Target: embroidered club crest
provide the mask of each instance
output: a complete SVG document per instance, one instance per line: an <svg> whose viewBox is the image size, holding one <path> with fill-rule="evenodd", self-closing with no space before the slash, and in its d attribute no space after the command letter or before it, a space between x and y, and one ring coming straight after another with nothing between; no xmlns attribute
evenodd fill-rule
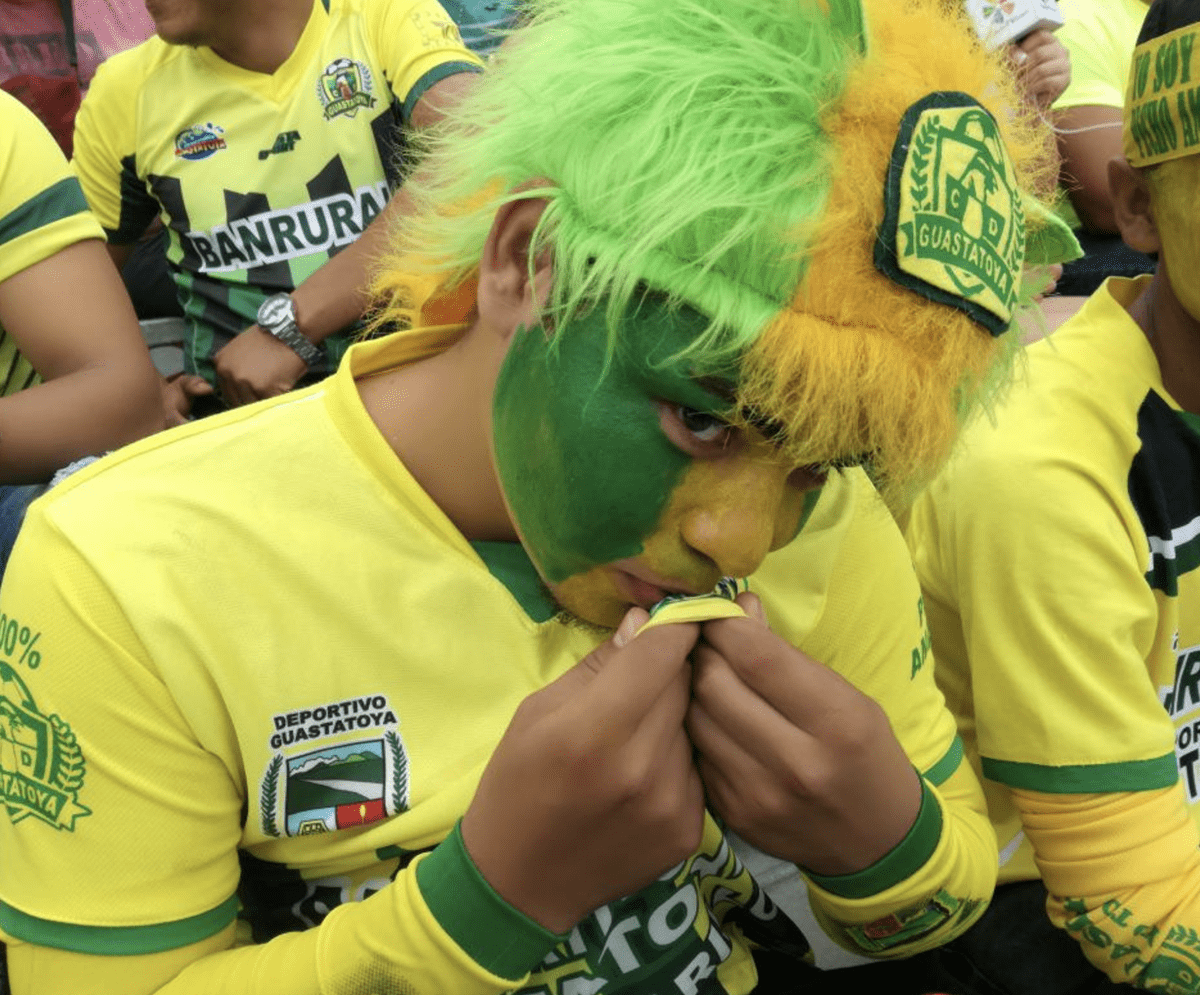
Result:
<svg viewBox="0 0 1200 995"><path fill-rule="evenodd" d="M993 116L966 93L933 93L911 107L903 119L888 174L885 220L875 247L875 265L893 280L930 299L962 309L996 337L1008 328L1016 305L1025 250L1025 215L1012 164Z"/></svg>
<svg viewBox="0 0 1200 995"><path fill-rule="evenodd" d="M211 123L189 127L178 133L175 139L175 156L190 161L207 159L219 151L228 147L223 137L224 129Z"/></svg>
<svg viewBox="0 0 1200 995"><path fill-rule="evenodd" d="M42 715L24 682L10 666L0 663L0 790L8 815L14 824L32 816L56 828L73 832L76 819L91 814L91 810L79 804L78 795L85 778L85 764L82 752L69 726L58 715Z"/></svg>
<svg viewBox="0 0 1200 995"><path fill-rule="evenodd" d="M317 94L324 108L324 116L328 120L343 114L353 119L360 108L372 108L377 100L372 94L374 81L366 64L346 58L339 58L330 63L318 79Z"/></svg>
<svg viewBox="0 0 1200 995"><path fill-rule="evenodd" d="M282 814L283 834L290 837L324 833L367 825L408 809L408 758L401 739L395 731L389 729L382 737L318 749L287 758L279 753L272 759L263 782L260 800L265 834L272 836L281 836L276 817Z"/></svg>

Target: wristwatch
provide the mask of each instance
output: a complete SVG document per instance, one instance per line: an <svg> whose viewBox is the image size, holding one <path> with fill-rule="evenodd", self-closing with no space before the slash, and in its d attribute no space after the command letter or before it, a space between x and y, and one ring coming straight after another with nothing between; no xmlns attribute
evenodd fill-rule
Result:
<svg viewBox="0 0 1200 995"><path fill-rule="evenodd" d="M310 368L323 358L323 351L299 332L295 317L295 308L291 296L286 293L277 293L266 298L257 310L256 323L271 335L294 351Z"/></svg>

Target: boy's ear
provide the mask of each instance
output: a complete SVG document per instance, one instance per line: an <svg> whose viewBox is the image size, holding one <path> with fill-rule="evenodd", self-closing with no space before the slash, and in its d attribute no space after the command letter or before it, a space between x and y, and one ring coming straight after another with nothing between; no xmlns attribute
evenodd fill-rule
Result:
<svg viewBox="0 0 1200 995"><path fill-rule="evenodd" d="M1162 246L1155 221L1148 183L1142 170L1132 167L1123 156L1112 159L1108 166L1109 182L1114 218L1123 240L1131 248L1147 254L1157 253Z"/></svg>
<svg viewBox="0 0 1200 995"><path fill-rule="evenodd" d="M547 200L532 198L505 203L496 213L480 262L477 304L481 318L506 336L522 325L528 327L535 322L549 294L551 275L550 254L545 249L530 263L530 243L547 204Z"/></svg>

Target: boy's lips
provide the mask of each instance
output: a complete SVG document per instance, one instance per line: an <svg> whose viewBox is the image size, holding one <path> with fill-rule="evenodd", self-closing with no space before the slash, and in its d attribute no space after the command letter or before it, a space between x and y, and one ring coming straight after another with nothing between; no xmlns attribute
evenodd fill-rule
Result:
<svg viewBox="0 0 1200 995"><path fill-rule="evenodd" d="M635 604L648 610L669 595L676 594L695 595L701 592L692 587L664 579L642 571L637 574L625 569L618 569L615 575L617 585L622 595Z"/></svg>

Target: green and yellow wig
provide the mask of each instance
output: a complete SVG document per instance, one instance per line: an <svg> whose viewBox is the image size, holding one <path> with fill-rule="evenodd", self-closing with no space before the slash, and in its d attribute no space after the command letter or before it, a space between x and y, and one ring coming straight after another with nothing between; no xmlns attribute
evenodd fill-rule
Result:
<svg viewBox="0 0 1200 995"><path fill-rule="evenodd" d="M1006 330L1022 297L1017 286L1035 194L1054 187L1045 142L1017 95L1007 63L978 44L966 19L947 13L943 0L527 0L528 21L510 38L453 119L434 136L407 188L419 206L379 271L380 322L418 330L435 316L465 318L437 306L469 286L497 209L515 198L547 200L533 251L550 250L555 277L548 312L559 330L585 308L605 307L612 347L637 347L622 337L622 318L645 286L706 315L710 324L686 352L699 373L739 357L742 375L736 404L740 416L773 426L785 457L799 465L865 459L884 494L899 503L941 464L963 419L991 399L1006 377L1018 336ZM950 231L956 209L965 228L990 238L963 248ZM978 305L985 282L995 298Z"/></svg>

